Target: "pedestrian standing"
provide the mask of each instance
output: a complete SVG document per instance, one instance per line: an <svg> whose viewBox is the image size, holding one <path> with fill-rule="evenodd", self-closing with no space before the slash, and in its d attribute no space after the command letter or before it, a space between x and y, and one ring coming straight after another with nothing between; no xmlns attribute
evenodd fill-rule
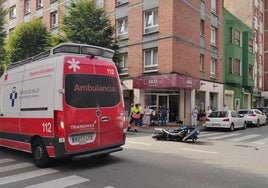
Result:
<svg viewBox="0 0 268 188"><path fill-rule="evenodd" d="M145 105L143 111L144 117L143 115L142 123L143 125L148 126L150 125L150 121L151 111L147 105Z"/></svg>
<svg viewBox="0 0 268 188"><path fill-rule="evenodd" d="M168 109L165 104L160 108L161 118L161 124L162 126L166 126L167 117L168 111Z"/></svg>
<svg viewBox="0 0 268 188"><path fill-rule="evenodd" d="M212 112L211 107L209 105L206 110L206 117L208 117Z"/></svg>
<svg viewBox="0 0 268 188"><path fill-rule="evenodd" d="M134 105L132 112L132 116L130 117L132 117L130 122L128 126L128 129L126 130L130 131L133 121L134 123L134 131L137 132L138 130L139 123L140 121L140 117L141 111L140 106L139 104L135 104L135 107Z"/></svg>
<svg viewBox="0 0 268 188"><path fill-rule="evenodd" d="M195 106L191 113L191 118L192 116L191 120L192 120L191 124L195 126L197 125L198 112L199 112L196 104Z"/></svg>
<svg viewBox="0 0 268 188"><path fill-rule="evenodd" d="M225 103L222 108L223 111L228 111L229 109L229 108Z"/></svg>

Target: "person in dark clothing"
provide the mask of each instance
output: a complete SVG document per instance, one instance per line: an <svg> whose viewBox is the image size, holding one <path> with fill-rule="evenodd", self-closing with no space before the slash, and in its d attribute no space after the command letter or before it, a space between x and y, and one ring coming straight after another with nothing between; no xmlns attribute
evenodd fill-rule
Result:
<svg viewBox="0 0 268 188"><path fill-rule="evenodd" d="M161 125L164 126L166 125L168 111L168 107L167 109L166 105L164 105L160 108L161 118Z"/></svg>

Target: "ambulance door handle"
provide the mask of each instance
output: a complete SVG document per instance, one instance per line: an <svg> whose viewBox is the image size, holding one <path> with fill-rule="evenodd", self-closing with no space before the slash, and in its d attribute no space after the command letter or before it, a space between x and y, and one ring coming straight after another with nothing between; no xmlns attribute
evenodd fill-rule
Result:
<svg viewBox="0 0 268 188"><path fill-rule="evenodd" d="M101 121L103 122L107 122L111 119L107 116L103 116L105 117L101 117Z"/></svg>
<svg viewBox="0 0 268 188"><path fill-rule="evenodd" d="M2 112L0 115L0 116L4 116Z"/></svg>

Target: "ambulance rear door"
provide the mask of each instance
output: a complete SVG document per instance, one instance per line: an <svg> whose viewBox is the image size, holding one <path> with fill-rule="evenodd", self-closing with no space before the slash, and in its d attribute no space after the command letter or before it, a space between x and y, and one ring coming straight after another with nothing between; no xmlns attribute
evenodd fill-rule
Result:
<svg viewBox="0 0 268 188"><path fill-rule="evenodd" d="M123 131L124 127L122 118L123 108L122 94L120 88L120 84L116 68L113 63L108 61L90 57L81 57L83 56L75 57L69 56L64 58L64 88L63 107L65 130L65 136L66 148L68 152L72 152L90 150L94 150L104 148L115 145L123 141Z"/></svg>

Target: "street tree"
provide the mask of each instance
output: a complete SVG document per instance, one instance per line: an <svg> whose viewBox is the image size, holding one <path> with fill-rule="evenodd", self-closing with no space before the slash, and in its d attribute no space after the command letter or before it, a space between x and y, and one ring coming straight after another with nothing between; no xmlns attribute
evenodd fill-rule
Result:
<svg viewBox="0 0 268 188"><path fill-rule="evenodd" d="M3 10L2 5L2 3L4 2L0 1L0 74L1 76L5 68L5 57L4 42L6 35L6 33L4 27L5 18L6 12Z"/></svg>
<svg viewBox="0 0 268 188"><path fill-rule="evenodd" d="M20 24L9 36L7 40L6 51L7 49L7 54L9 62L14 62L22 60L31 57L44 51L51 47L50 42L51 36L47 29L47 27L42 23L40 19L34 19L30 21L29 22Z"/></svg>
<svg viewBox="0 0 268 188"><path fill-rule="evenodd" d="M79 0L71 3L69 7L67 7L67 14L63 18L62 27L67 39L72 42L81 43L105 47L112 49L116 51L118 50L118 46L117 46L113 36L115 30L105 12L103 8L97 8L93 2L89 0ZM117 61L117 56L115 56L114 60Z"/></svg>

